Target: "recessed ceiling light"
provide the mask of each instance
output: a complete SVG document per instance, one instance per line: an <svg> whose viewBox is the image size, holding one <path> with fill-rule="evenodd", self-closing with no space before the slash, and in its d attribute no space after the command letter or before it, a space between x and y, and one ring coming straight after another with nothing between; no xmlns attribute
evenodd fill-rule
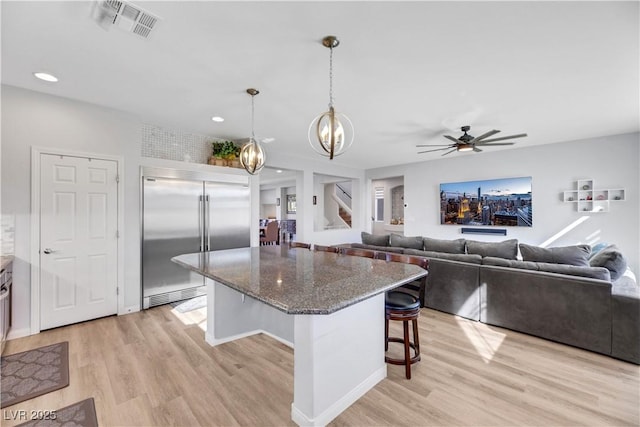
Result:
<svg viewBox="0 0 640 427"><path fill-rule="evenodd" d="M33 72L34 76L39 79L49 82L57 82L58 78L50 74L42 72Z"/></svg>
<svg viewBox="0 0 640 427"><path fill-rule="evenodd" d="M284 171L280 170L276 170L276 173L280 174L281 173Z"/></svg>
<svg viewBox="0 0 640 427"><path fill-rule="evenodd" d="M219 116L213 116L211 119L212 121L217 122L224 122L224 118Z"/></svg>

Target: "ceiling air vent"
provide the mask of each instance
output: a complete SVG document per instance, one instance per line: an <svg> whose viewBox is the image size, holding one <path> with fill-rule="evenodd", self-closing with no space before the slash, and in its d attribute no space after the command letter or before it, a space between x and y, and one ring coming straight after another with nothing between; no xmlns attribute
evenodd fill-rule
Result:
<svg viewBox="0 0 640 427"><path fill-rule="evenodd" d="M103 28L108 29L115 26L138 35L144 38L148 38L159 21L158 17L131 3L121 0L99 0L96 5L96 20Z"/></svg>

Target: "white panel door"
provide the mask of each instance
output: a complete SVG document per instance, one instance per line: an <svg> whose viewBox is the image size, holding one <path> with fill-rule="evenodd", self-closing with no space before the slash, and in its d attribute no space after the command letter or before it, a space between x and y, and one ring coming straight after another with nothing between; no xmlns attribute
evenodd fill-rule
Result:
<svg viewBox="0 0 640 427"><path fill-rule="evenodd" d="M66 156L41 154L40 187L40 225L41 229L40 244L40 317L42 330L115 314L117 310L117 163L113 161Z"/></svg>

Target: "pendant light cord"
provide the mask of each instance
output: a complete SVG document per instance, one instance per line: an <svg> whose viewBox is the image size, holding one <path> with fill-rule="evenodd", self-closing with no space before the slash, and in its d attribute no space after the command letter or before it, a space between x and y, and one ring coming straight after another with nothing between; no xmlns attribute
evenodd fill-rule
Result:
<svg viewBox="0 0 640 427"><path fill-rule="evenodd" d="M251 120L252 134L252 138L255 142L254 122L254 95L252 95Z"/></svg>
<svg viewBox="0 0 640 427"><path fill-rule="evenodd" d="M332 85L333 65L333 47L330 47L330 58L329 79L329 107L330 109L333 105L333 89Z"/></svg>

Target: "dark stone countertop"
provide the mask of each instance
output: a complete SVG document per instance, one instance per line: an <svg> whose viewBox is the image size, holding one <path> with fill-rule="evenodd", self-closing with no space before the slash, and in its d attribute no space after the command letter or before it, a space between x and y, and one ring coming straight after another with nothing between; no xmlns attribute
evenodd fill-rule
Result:
<svg viewBox="0 0 640 427"><path fill-rule="evenodd" d="M426 275L427 271L415 265L384 261L325 252L317 252L299 248L289 249L285 246L262 246L256 247L180 255L171 260L182 266L205 276L289 314L330 314L358 302Z"/></svg>

